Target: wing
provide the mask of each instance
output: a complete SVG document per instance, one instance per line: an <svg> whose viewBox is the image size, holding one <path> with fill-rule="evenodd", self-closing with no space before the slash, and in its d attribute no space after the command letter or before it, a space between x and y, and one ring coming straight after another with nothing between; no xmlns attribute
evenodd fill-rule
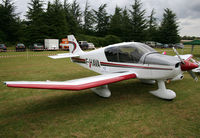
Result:
<svg viewBox="0 0 200 138"><path fill-rule="evenodd" d="M184 55L180 55L181 59L188 61L193 57L191 54L188 54Z"/></svg>
<svg viewBox="0 0 200 138"><path fill-rule="evenodd" d="M74 57L79 57L79 55L77 55L70 53L62 53L64 54L59 54L52 56L47 56L53 59L67 58Z"/></svg>
<svg viewBox="0 0 200 138"><path fill-rule="evenodd" d="M133 78L136 78L136 74L131 72L125 72L121 73L115 73L103 75L101 75L90 77L79 79L66 81L60 82L62 81L8 81L4 83L9 87L29 88L46 89L50 89L69 90L82 90L108 84L116 82Z"/></svg>

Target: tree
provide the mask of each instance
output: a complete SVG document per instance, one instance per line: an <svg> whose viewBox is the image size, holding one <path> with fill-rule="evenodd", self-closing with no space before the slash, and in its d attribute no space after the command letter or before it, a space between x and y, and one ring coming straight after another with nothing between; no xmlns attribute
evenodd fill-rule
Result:
<svg viewBox="0 0 200 138"><path fill-rule="evenodd" d="M39 0L31 0L31 2L29 4L28 10L26 15L27 19L27 31L28 43L31 44L35 42L43 42L43 38L44 40L46 37L47 25L46 25L44 20L44 16L43 1Z"/></svg>
<svg viewBox="0 0 200 138"><path fill-rule="evenodd" d="M93 30L94 18L93 11L88 9L90 8L88 1L86 1L85 9L83 14L84 16L84 22L83 27L84 33L89 34L87 33L91 34Z"/></svg>
<svg viewBox="0 0 200 138"><path fill-rule="evenodd" d="M123 35L122 32L122 22L123 24L122 15L122 9L116 6L114 15L111 17L110 23L110 27L109 31L110 29L110 34L115 35L121 37Z"/></svg>
<svg viewBox="0 0 200 138"><path fill-rule="evenodd" d="M64 0L64 7L63 5L64 9L66 22L68 23L68 27L69 33L76 34L79 32L80 32L81 28L81 19L82 15L79 4L78 4L76 0L74 0L72 4L70 4L66 1L68 0Z"/></svg>
<svg viewBox="0 0 200 138"><path fill-rule="evenodd" d="M45 21L48 26L47 32L48 36L48 38L58 38L60 39L66 37L69 32L69 27L65 17L65 12L63 6L60 2L59 0L55 0L54 3L51 4L50 1L48 4L45 17Z"/></svg>
<svg viewBox="0 0 200 138"><path fill-rule="evenodd" d="M145 10L141 10L142 4L141 2L140 4L140 0L135 0L135 1L134 5L130 6L132 7L132 10L130 10L131 21L132 27L132 39L135 41L141 41L145 40L145 31L147 27L146 23L145 14Z"/></svg>
<svg viewBox="0 0 200 138"><path fill-rule="evenodd" d="M76 34L80 31L81 27L81 23L82 13L80 9L80 5L78 4L76 0L74 0L72 4L70 6L69 11L70 11L67 16L70 16L67 18L70 18L66 21L69 21L70 32L74 34Z"/></svg>
<svg viewBox="0 0 200 138"><path fill-rule="evenodd" d="M180 38L178 34L178 27L179 27L177 22L176 15L173 11L167 8L164 11L163 17L160 28L159 27L159 32L160 40L158 40L162 43L168 43L166 44L173 43L178 43L180 40Z"/></svg>
<svg viewBox="0 0 200 138"><path fill-rule="evenodd" d="M148 27L147 32L147 40L150 41L156 41L158 36L158 28L157 19L153 16L155 16L155 11L154 8L151 12L150 17L149 15L149 20L147 24Z"/></svg>
<svg viewBox="0 0 200 138"><path fill-rule="evenodd" d="M18 21L19 17L15 13L15 7L11 0L2 0L2 4L0 4L0 35L1 41L14 43L14 42L18 41L19 38L18 31L19 26Z"/></svg>
<svg viewBox="0 0 200 138"><path fill-rule="evenodd" d="M26 33L27 27L27 22L25 20L21 20L19 17L17 20L18 28L16 34L17 32L18 38L18 42L23 43L27 43L27 31Z"/></svg>
<svg viewBox="0 0 200 138"><path fill-rule="evenodd" d="M125 8L122 13L122 33L121 31L122 35L122 40L125 41L131 41L132 39L132 27L131 22L127 9Z"/></svg>
<svg viewBox="0 0 200 138"><path fill-rule="evenodd" d="M108 5L105 4L101 5L98 9L98 11L94 10L93 10L95 14L95 21L96 25L95 28L98 36L105 36L107 33L109 25L109 20L110 16L108 16L108 12L107 14L105 7L106 9L106 6Z"/></svg>
<svg viewBox="0 0 200 138"><path fill-rule="evenodd" d="M67 2L69 1L65 0L64 0L64 4L63 7L65 15L66 22L68 23L68 29L69 33L74 34L76 34L76 32L78 29L77 30L78 27L76 23L75 24L75 20L71 11L71 4Z"/></svg>

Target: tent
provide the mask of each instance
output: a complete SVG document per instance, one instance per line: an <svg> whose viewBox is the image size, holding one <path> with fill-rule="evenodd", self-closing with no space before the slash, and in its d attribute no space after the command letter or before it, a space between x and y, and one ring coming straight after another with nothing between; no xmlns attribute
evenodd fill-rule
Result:
<svg viewBox="0 0 200 138"><path fill-rule="evenodd" d="M193 41L182 43L185 45L192 45L192 47L191 51L192 53L195 45L200 45L200 40L193 40Z"/></svg>

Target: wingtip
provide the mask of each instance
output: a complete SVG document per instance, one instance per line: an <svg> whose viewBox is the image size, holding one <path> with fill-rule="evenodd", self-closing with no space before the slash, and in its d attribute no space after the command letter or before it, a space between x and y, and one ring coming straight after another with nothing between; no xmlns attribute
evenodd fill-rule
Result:
<svg viewBox="0 0 200 138"><path fill-rule="evenodd" d="M3 84L7 86L7 82L6 81L2 82L5 83Z"/></svg>
<svg viewBox="0 0 200 138"><path fill-rule="evenodd" d="M54 56L47 56L50 58L55 59Z"/></svg>

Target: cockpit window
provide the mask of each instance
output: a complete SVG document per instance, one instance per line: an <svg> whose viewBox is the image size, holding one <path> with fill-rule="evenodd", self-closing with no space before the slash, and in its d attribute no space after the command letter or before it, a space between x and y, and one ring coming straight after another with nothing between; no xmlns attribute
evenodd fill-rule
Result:
<svg viewBox="0 0 200 138"><path fill-rule="evenodd" d="M142 55L143 57L144 52L141 50L135 47L125 46L121 46L120 45L118 54L119 58L119 62L135 63L138 63L141 57Z"/></svg>
<svg viewBox="0 0 200 138"><path fill-rule="evenodd" d="M111 48L107 48L105 51L106 56L108 61L113 62L118 62L119 61L118 54L118 47L109 47Z"/></svg>
<svg viewBox="0 0 200 138"><path fill-rule="evenodd" d="M133 63L137 63L139 62L141 57L146 53L155 52L155 50L144 44L140 43L131 43L133 44L128 44L127 46L127 44L119 46L107 47L109 48L105 49L105 54L108 61L113 62L120 62Z"/></svg>

